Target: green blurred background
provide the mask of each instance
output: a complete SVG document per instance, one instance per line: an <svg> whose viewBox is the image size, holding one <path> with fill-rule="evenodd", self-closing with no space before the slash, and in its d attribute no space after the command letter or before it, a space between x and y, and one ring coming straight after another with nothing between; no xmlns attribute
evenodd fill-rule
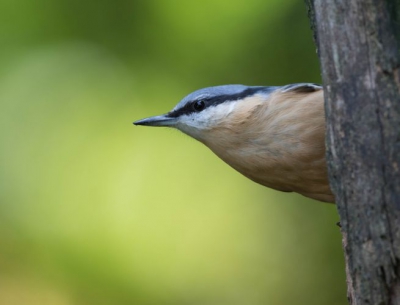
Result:
<svg viewBox="0 0 400 305"><path fill-rule="evenodd" d="M175 0L144 1L128 0L105 1L57 0L0 0L0 159L0 305L134 304L177 305L346 304L345 279L337 212L335 206L310 200L295 194L280 193L260 186L246 179L221 161L201 144L178 132L166 129L133 127L132 121L148 116L166 112L191 91L207 86L234 83L253 85L279 85L295 82L320 82L318 62L303 2L292 0L181 1Z"/></svg>

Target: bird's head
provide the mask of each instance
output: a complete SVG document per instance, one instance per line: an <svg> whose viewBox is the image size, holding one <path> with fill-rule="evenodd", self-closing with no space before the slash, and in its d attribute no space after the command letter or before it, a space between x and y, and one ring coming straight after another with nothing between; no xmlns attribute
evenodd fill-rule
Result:
<svg viewBox="0 0 400 305"><path fill-rule="evenodd" d="M139 120L134 122L135 125L174 127L194 138L203 141L209 131L224 125L232 119L237 112L243 111L243 104L249 103L249 99L260 97L266 97L278 87L268 87L237 85L225 85L221 86L210 87L198 90L186 96L168 113Z"/></svg>

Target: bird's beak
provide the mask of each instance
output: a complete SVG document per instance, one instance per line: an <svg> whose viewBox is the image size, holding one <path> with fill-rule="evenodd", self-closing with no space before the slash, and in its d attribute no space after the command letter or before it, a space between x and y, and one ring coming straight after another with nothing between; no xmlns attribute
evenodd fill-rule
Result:
<svg viewBox="0 0 400 305"><path fill-rule="evenodd" d="M175 126L177 122L177 118L171 117L170 117L166 114L163 115L155 116L143 119L133 122L134 125L153 126L157 127L168 126Z"/></svg>

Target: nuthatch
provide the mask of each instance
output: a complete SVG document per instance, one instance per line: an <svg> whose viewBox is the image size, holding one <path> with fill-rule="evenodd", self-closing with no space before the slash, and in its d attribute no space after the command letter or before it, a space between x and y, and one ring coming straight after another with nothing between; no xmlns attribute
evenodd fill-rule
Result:
<svg viewBox="0 0 400 305"><path fill-rule="evenodd" d="M230 85L218 86L201 89L188 95L167 114L147 118L134 122L135 125L174 127L205 144L218 156L232 167L250 179L267 187L286 192L296 192L311 198L327 202L334 202L334 196L329 186L325 156L325 117L322 87L314 84L301 83L277 87Z"/></svg>

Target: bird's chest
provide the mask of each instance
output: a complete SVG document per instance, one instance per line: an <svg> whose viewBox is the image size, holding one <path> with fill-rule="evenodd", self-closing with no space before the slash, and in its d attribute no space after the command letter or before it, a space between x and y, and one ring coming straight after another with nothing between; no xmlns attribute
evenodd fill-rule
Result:
<svg viewBox="0 0 400 305"><path fill-rule="evenodd" d="M287 186L289 180L300 174L293 166L293 161L276 151L268 149L268 147L264 146L251 145L246 147L239 147L228 149L211 149L225 162L245 176L254 181L263 185L284 191L290 191L290 187Z"/></svg>
<svg viewBox="0 0 400 305"><path fill-rule="evenodd" d="M262 185L283 191L289 191L306 192L311 189L317 184L326 184L326 176L325 155L323 149L310 149L302 143L296 140L286 139L284 141L271 138L267 141L257 141L257 139L247 139L247 143L242 141L239 143L228 142L221 137L218 145L208 145L212 151L224 161L232 167L248 178Z"/></svg>

